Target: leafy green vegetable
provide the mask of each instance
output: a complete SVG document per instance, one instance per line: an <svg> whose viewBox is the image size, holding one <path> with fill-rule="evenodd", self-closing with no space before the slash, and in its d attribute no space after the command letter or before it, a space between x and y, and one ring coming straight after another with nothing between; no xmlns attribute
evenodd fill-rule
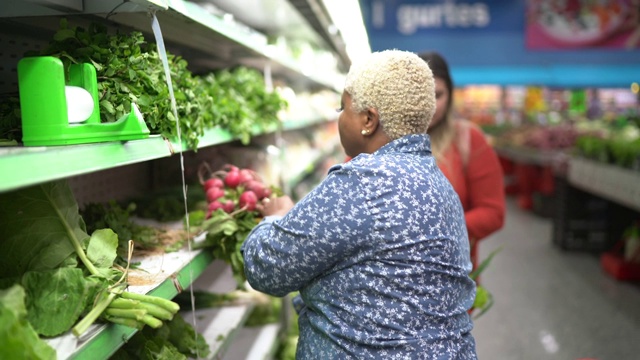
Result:
<svg viewBox="0 0 640 360"><path fill-rule="evenodd" d="M2 346L0 346L0 358L5 359L18 359L51 360L56 359L56 351L45 342L40 339L26 318L27 312L25 305L25 291L20 285L15 285L7 290L0 290L0 339L2 339Z"/></svg>
<svg viewBox="0 0 640 360"><path fill-rule="evenodd" d="M283 299L281 298L269 296L265 296L262 301L257 302L244 325L248 327L259 326L267 324L280 322L281 316Z"/></svg>
<svg viewBox="0 0 640 360"><path fill-rule="evenodd" d="M20 272L5 268L4 278L1 283L5 285L21 281L27 293L28 318L40 334L51 336L67 331L85 310L90 309L82 319L73 328L73 333L78 337L100 316L110 321L141 328L145 325L160 327L163 322L154 316L160 314L161 319L170 318L179 310L179 306L171 301L150 296L123 292L126 283L121 282L121 271L112 267L117 248L117 237L111 229L96 230L89 238L84 229L84 223L78 213L78 208L67 182L60 181L40 185L0 195L0 202L9 204L0 213L0 232L7 235L8 241L0 242L1 246L13 245L4 252L11 257L4 263L12 263L13 259L26 260L18 263ZM48 250L62 248L66 251L50 255L48 264L58 265L58 270L30 264L34 264L32 258L41 259L39 251L32 255L32 250L18 242ZM130 307L110 308L111 303L118 297L136 300ZM42 237L57 243L47 247L42 245ZM60 244L71 244L71 256ZM38 224L44 228L29 227L27 223ZM81 263L68 260L74 256L80 259ZM48 238L47 230L56 235Z"/></svg>
<svg viewBox="0 0 640 360"><path fill-rule="evenodd" d="M177 138L176 120L172 111L163 66L154 43L147 43L141 32L108 34L106 26L92 22L88 28L70 27L66 19L62 19L58 30L48 47L39 52L29 52L27 56L52 56L60 58L66 70L73 63L90 63L97 69L100 115L103 122L114 122L130 112L132 103L137 104L148 126L154 134L160 134L169 138ZM262 75L256 70L241 67L199 77L189 72L187 62L178 56L167 53L175 95L179 126L182 138L189 148L196 149L199 139L207 128L222 127L248 144L253 131L275 127L278 122L278 112L288 105L277 92L267 91ZM12 97L0 102L0 139L16 140L21 139L19 102L17 97Z"/></svg>
<svg viewBox="0 0 640 360"><path fill-rule="evenodd" d="M112 230L107 228L108 229L100 229L93 232L88 246L86 251L88 259L98 268L109 268L112 266L117 254L116 250L118 247L118 237Z"/></svg>
<svg viewBox="0 0 640 360"><path fill-rule="evenodd" d="M246 280L244 272L244 260L240 252L243 243L250 232L256 225L259 220L259 214L255 212L245 211L240 211L233 214L227 214L223 210L219 209L211 213L211 217L204 222L200 228L208 232L203 242L194 244L193 248L202 248L207 247L211 249L215 258L221 259L231 265L233 275L239 287L243 287Z"/></svg>
<svg viewBox="0 0 640 360"><path fill-rule="evenodd" d="M54 336L64 333L75 324L83 311L88 290L85 285L84 277L81 268L61 268L55 270L26 272L21 280L27 294L27 303L28 313L27 318L37 332L45 336Z"/></svg>
<svg viewBox="0 0 640 360"><path fill-rule="evenodd" d="M206 358L210 353L209 347L202 335L196 332L195 329L180 316L175 316L173 320L168 322L166 327L157 330L158 335L165 338L170 342L175 345L179 352L192 358Z"/></svg>
<svg viewBox="0 0 640 360"><path fill-rule="evenodd" d="M78 213L78 208L70 188L63 182L53 182L16 191L0 194L0 201L3 205L0 209L0 232L5 237L0 243L0 251L3 255L3 260L0 264L0 278L10 278L20 276L28 271L55 269L69 258L76 257L71 237L75 238L77 244L85 241L90 237L85 231L84 223Z"/></svg>
<svg viewBox="0 0 640 360"><path fill-rule="evenodd" d="M139 332L112 357L112 359L167 359L171 360L175 359L198 358L207 358L210 353L210 348L201 334L197 333L193 327L178 315L173 318L173 320L166 322L164 326L158 329L146 328Z"/></svg>
<svg viewBox="0 0 640 360"><path fill-rule="evenodd" d="M474 312L474 319L478 318L488 311L493 305L493 297L489 290L479 284L476 289L476 295L474 299L474 303L472 307L472 311ZM480 275L490 264L495 255L501 251L503 247L499 247L490 253L480 264L475 270L470 273L470 278L476 281Z"/></svg>

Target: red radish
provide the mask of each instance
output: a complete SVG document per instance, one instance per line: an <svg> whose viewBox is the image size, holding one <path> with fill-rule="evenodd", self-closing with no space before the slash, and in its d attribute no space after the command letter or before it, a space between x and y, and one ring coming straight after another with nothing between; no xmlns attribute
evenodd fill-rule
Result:
<svg viewBox="0 0 640 360"><path fill-rule="evenodd" d="M212 202L220 198L225 195L224 191L221 188L217 187L213 187L206 191L206 197L208 202Z"/></svg>
<svg viewBox="0 0 640 360"><path fill-rule="evenodd" d="M262 199L264 197L265 187L260 181L255 180L251 180L245 184L245 190L249 190L254 192L258 199Z"/></svg>
<svg viewBox="0 0 640 360"><path fill-rule="evenodd" d="M257 201L258 200L256 195L253 191L247 190L240 195L239 200L239 204L240 208L243 208L248 211L252 211L255 210Z"/></svg>
<svg viewBox="0 0 640 360"><path fill-rule="evenodd" d="M262 199L270 197L272 194L272 189L267 187L265 187L263 191L262 197L259 199L263 200Z"/></svg>
<svg viewBox="0 0 640 360"><path fill-rule="evenodd" d="M251 170L247 169L243 169L239 171L240 184L245 184L253 180L254 180L253 172Z"/></svg>
<svg viewBox="0 0 640 360"><path fill-rule="evenodd" d="M240 183L240 176L239 171L232 171L228 172L224 179L224 181L225 185L231 188L236 188Z"/></svg>
<svg viewBox="0 0 640 360"><path fill-rule="evenodd" d="M235 166L230 164L225 164L227 165L224 165L223 169L225 169L229 172L235 172L239 171L239 168Z"/></svg>
<svg viewBox="0 0 640 360"><path fill-rule="evenodd" d="M208 209L211 213L212 212L219 209L223 209L223 204L216 200L211 202L208 205Z"/></svg>
<svg viewBox="0 0 640 360"><path fill-rule="evenodd" d="M227 200L223 205L222 209L227 213L232 213L235 208L235 203L231 200Z"/></svg>
<svg viewBox="0 0 640 360"><path fill-rule="evenodd" d="M215 187L221 188L224 187L224 184L222 180L218 178L211 178L207 180L206 180L203 185L204 189L205 192L209 190L210 188Z"/></svg>

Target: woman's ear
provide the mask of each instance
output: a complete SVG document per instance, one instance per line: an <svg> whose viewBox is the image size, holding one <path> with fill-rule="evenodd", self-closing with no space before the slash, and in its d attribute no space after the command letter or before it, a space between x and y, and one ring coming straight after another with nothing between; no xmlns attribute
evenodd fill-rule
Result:
<svg viewBox="0 0 640 360"><path fill-rule="evenodd" d="M377 109L373 108L368 108L366 111L366 118L364 126L365 130L369 130L368 131L369 134L373 134L377 129L379 125L379 113Z"/></svg>

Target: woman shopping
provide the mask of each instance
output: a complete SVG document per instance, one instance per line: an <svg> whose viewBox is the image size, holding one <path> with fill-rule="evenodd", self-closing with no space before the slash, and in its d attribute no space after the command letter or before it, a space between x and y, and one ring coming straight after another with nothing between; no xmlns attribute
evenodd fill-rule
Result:
<svg viewBox="0 0 640 360"><path fill-rule="evenodd" d="M503 172L496 153L487 142L483 133L479 128L469 121L455 119L452 115L453 91L454 87L448 65L442 56L434 52L420 54L421 58L428 63L434 75L436 90L436 110L428 131L431 141L432 152L438 163L439 167L452 184L460 198L464 210L467 229L471 246L471 258L475 268L478 264L478 242L501 228L504 224L505 212L505 200Z"/></svg>
<svg viewBox="0 0 640 360"><path fill-rule="evenodd" d="M279 297L298 290L304 303L299 312L299 338L296 358L304 359L476 359L475 342L471 334L472 322L467 311L474 301L475 283L468 276L471 269L469 246L462 205L451 184L438 168L431 151L427 129L436 108L435 85L432 73L427 64L415 54L396 50L389 50L371 54L365 61L353 65L347 75L338 124L341 142L351 161L331 168L326 178L295 206L287 196L266 200L259 208L265 217L254 229L243 244L245 273L250 284L254 289Z"/></svg>

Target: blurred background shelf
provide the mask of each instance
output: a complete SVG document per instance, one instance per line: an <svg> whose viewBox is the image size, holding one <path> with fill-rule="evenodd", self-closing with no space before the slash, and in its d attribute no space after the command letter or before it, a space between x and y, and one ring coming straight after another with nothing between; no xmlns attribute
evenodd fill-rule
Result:
<svg viewBox="0 0 640 360"><path fill-rule="evenodd" d="M636 211L640 211L640 172L627 169L617 166L594 161L578 157L572 157L570 163L568 177L570 183L577 187L609 200L628 207Z"/></svg>

